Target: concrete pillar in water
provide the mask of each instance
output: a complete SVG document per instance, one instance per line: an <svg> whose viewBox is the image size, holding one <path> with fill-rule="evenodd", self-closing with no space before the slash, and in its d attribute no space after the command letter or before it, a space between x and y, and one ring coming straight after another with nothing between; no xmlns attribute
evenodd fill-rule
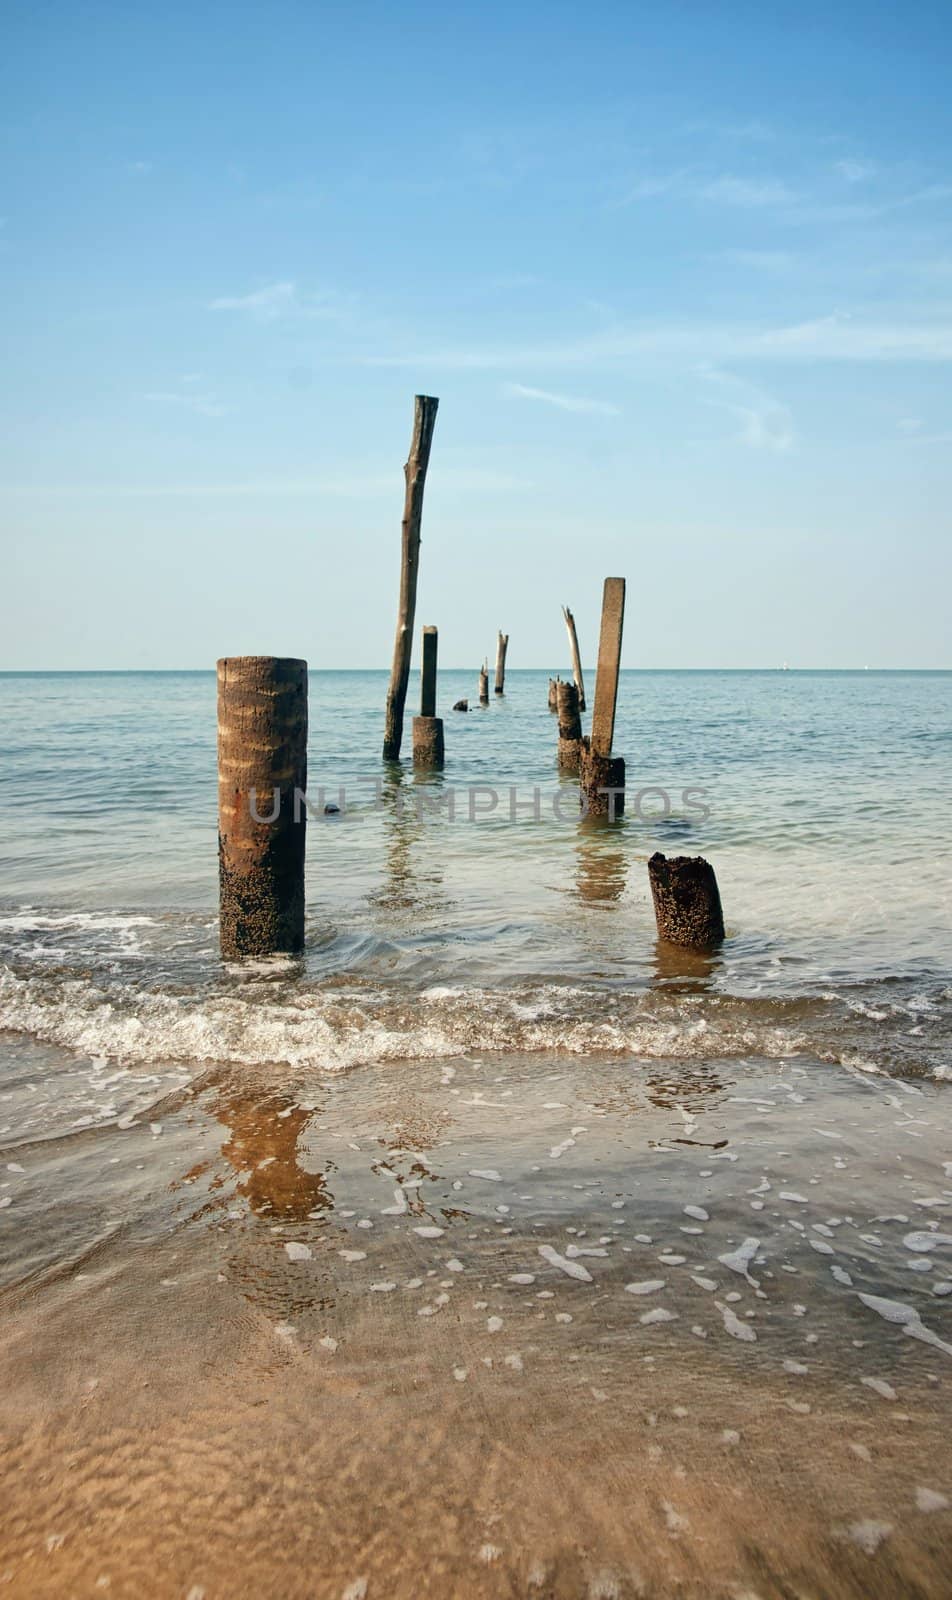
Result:
<svg viewBox="0 0 952 1600"><path fill-rule="evenodd" d="M720 896L714 868L702 857L668 857L657 851L649 860L648 869L659 938L669 943L696 950L709 950L724 940L725 933Z"/></svg>
<svg viewBox="0 0 952 1600"><path fill-rule="evenodd" d="M601 622L591 736L580 741L580 785L586 810L591 815L607 815L610 819L622 815L624 808L625 764L623 758L611 756L619 678L625 602L625 578L610 577L605 580Z"/></svg>
<svg viewBox="0 0 952 1600"><path fill-rule="evenodd" d="M421 714L412 721L412 745L414 766L418 768L442 768L444 764L444 737L442 720L436 716L436 694L438 631L434 625L423 628L421 679Z"/></svg>
<svg viewBox="0 0 952 1600"><path fill-rule="evenodd" d="M557 701L559 736L558 745L558 760L561 770L569 772L578 772L582 730L579 708L579 695L575 683L559 681L557 693Z"/></svg>
<svg viewBox="0 0 952 1600"><path fill-rule="evenodd" d="M304 943L304 872L306 807L295 805L295 790L307 790L307 663L298 659L246 656L218 661L218 742L220 947L224 959L301 951Z"/></svg>

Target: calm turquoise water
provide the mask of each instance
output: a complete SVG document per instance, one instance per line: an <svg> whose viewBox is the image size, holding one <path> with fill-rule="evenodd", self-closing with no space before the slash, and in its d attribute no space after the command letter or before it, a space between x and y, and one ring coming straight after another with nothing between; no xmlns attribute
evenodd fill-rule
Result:
<svg viewBox="0 0 952 1600"><path fill-rule="evenodd" d="M615 745L628 761L629 815L613 827L577 819L572 781L558 778L545 672L511 672L505 699L477 709L475 674L443 673L439 708L446 720L447 767L442 777L415 781L410 762L385 770L379 757L385 672L312 674L309 795L346 793L346 814L310 825L308 849L308 950L304 962L225 970L218 960L214 673L0 676L0 1029L83 1056L134 1064L285 1061L325 1071L488 1050L679 1057L817 1056L856 1071L952 1077L952 908L948 798L952 790L952 673L623 673ZM645 862L654 849L709 855L719 875L730 938L718 959L672 965L656 949ZM477 820L468 820L470 785L492 786L500 800L491 816L480 793ZM448 709L464 694L474 707L466 716ZM448 790L455 790L456 820L445 816Z"/></svg>

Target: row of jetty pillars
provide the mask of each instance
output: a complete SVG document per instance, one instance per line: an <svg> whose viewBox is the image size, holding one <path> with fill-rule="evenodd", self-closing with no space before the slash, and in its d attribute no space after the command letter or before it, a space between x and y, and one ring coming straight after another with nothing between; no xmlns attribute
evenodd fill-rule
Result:
<svg viewBox="0 0 952 1600"><path fill-rule="evenodd" d="M243 655L218 661L218 739L220 944L224 959L299 952L304 944L306 807L294 802L307 786L307 663L300 659ZM625 578L608 577L604 586L591 733L583 736L580 713L585 709L585 694L575 621L569 608L563 608L572 659L572 681L550 680L548 705L558 718L558 759L562 771L579 773L581 810L614 822L624 811L625 761L612 753L625 605ZM400 759L413 642L424 488L438 404L434 397L416 396L411 450L406 464L399 602L393 660L386 702L383 758L391 762ZM666 942L695 949L712 949L725 938L721 904L714 869L702 857L668 857L658 852L647 862L659 937ZM438 771L445 763L443 722L436 714L438 628L423 628L420 714L412 719L413 766ZM494 693L504 695L508 634L498 633ZM489 704L489 664L485 661L478 674L479 703ZM453 711L468 712L468 701L457 701Z"/></svg>

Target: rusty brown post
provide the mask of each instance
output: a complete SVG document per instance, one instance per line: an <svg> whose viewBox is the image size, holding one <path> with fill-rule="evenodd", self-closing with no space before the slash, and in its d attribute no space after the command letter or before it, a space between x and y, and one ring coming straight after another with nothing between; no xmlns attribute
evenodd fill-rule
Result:
<svg viewBox="0 0 952 1600"><path fill-rule="evenodd" d="M307 776L307 663L298 659L245 656L218 661L218 741L220 948L224 959L300 951L304 943L304 868L306 808L303 802Z"/></svg>
<svg viewBox="0 0 952 1600"><path fill-rule="evenodd" d="M484 662L484 665L480 668L478 683L478 697L480 705L489 705L489 692L488 663Z"/></svg>
<svg viewBox="0 0 952 1600"><path fill-rule="evenodd" d="M436 715L436 694L438 631L434 625L423 628L421 678L421 714L413 719L412 726L413 763L416 768L442 768L444 763L444 745L443 722Z"/></svg>
<svg viewBox="0 0 952 1600"><path fill-rule="evenodd" d="M625 578L610 577L605 580L604 588L591 737L582 739L580 751L580 784L583 808L591 815L621 816L624 808L625 765L623 758L611 756L619 677L625 602Z"/></svg>

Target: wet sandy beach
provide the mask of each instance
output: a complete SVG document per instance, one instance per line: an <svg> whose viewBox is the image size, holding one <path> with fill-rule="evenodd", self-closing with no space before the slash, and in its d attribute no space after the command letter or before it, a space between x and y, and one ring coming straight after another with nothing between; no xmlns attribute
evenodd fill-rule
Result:
<svg viewBox="0 0 952 1600"><path fill-rule="evenodd" d="M12 1595L109 1595L466 1596L946 1596L950 1592L952 1193L943 1087L865 1078L814 1061L608 1061L486 1055L318 1080L289 1070L216 1068L187 1084L85 1063L92 1092L113 1097L114 1124L5 1144L1 1352L0 1578ZM11 1040L9 1116L26 1126L32 1046Z"/></svg>

